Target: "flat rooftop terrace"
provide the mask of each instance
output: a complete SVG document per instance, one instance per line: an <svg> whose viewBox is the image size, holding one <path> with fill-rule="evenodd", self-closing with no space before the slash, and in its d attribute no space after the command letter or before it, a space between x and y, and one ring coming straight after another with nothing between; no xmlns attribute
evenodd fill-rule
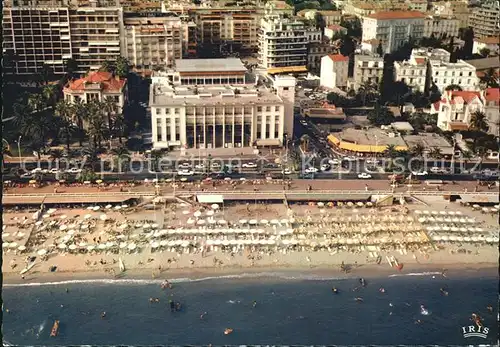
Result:
<svg viewBox="0 0 500 347"><path fill-rule="evenodd" d="M247 68L243 64L240 59L236 58L220 58L216 59L177 59L175 63L176 68L175 70L180 73L199 72L246 72Z"/></svg>

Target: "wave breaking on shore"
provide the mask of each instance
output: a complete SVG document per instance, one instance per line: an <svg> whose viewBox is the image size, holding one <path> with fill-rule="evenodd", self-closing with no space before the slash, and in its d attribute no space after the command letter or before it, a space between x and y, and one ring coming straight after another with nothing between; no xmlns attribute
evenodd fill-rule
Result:
<svg viewBox="0 0 500 347"><path fill-rule="evenodd" d="M288 274L276 272L259 272L257 273L250 273L234 274L193 278L184 277L168 279L169 282L174 283L199 282L217 280L240 279L263 278L275 278L283 280L322 281L344 280L350 277L328 277L306 274ZM68 280L45 282L24 283L8 284L4 284L4 287L22 287L45 286L51 286L71 284L101 284L124 285L142 285L159 284L163 283L165 279L119 279L88 279Z"/></svg>
<svg viewBox="0 0 500 347"><path fill-rule="evenodd" d="M395 274L392 274L387 277L393 277L412 276L425 276L438 275L442 275L442 272L418 272L416 273Z"/></svg>

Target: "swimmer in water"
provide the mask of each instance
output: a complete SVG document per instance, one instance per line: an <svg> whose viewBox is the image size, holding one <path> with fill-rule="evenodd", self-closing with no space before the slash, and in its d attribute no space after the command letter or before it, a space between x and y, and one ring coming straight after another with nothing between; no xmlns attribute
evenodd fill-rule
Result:
<svg viewBox="0 0 500 347"><path fill-rule="evenodd" d="M69 289L67 288L65 289L66 293L69 293Z"/></svg>
<svg viewBox="0 0 500 347"><path fill-rule="evenodd" d="M443 295L448 296L448 292L445 290L443 289L445 288L440 288L440 291Z"/></svg>
<svg viewBox="0 0 500 347"><path fill-rule="evenodd" d="M257 305L257 301L253 301L253 305L252 305L254 309Z"/></svg>
<svg viewBox="0 0 500 347"><path fill-rule="evenodd" d="M101 313L101 319L104 319L106 316L106 311L105 311Z"/></svg>
<svg viewBox="0 0 500 347"><path fill-rule="evenodd" d="M415 324L421 324L422 322L420 319L418 320L417 321L416 319Z"/></svg>
<svg viewBox="0 0 500 347"><path fill-rule="evenodd" d="M391 303L388 304L390 305L388 306L393 307L393 304Z"/></svg>
<svg viewBox="0 0 500 347"><path fill-rule="evenodd" d="M493 313L493 308L490 304L489 306L488 304L487 309L489 313Z"/></svg>
<svg viewBox="0 0 500 347"><path fill-rule="evenodd" d="M379 292L384 293L385 293L385 290L382 286L379 290Z"/></svg>
<svg viewBox="0 0 500 347"><path fill-rule="evenodd" d="M6 313L10 313L10 310L8 309L6 309Z"/></svg>
<svg viewBox="0 0 500 347"><path fill-rule="evenodd" d="M62 308L65 306L62 304L59 306Z"/></svg>
<svg viewBox="0 0 500 347"><path fill-rule="evenodd" d="M339 292L337 288L335 286L334 288L333 286L332 291L334 294L338 294Z"/></svg>
<svg viewBox="0 0 500 347"><path fill-rule="evenodd" d="M169 300L169 301L171 312L174 312L175 310L175 303L171 300Z"/></svg>
<svg viewBox="0 0 500 347"><path fill-rule="evenodd" d="M359 297L357 297L356 296L355 301L359 302L363 302L364 301L363 298Z"/></svg>
<svg viewBox="0 0 500 347"><path fill-rule="evenodd" d="M207 313L208 312L205 312L200 315L200 319L204 319L204 318Z"/></svg>

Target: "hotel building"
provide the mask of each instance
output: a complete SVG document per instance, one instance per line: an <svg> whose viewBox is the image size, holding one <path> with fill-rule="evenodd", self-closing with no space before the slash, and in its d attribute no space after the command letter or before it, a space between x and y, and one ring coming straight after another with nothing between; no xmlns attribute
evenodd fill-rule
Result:
<svg viewBox="0 0 500 347"><path fill-rule="evenodd" d="M227 59L199 59L176 61L176 71L172 74L164 74L153 79L150 91L150 103L152 119L153 148L199 148L203 149L222 148L236 148L256 146L282 146L285 133L293 134L293 110L295 87L295 79L291 77L275 80L273 89L246 83L246 70L239 59L229 58Z"/></svg>
<svg viewBox="0 0 500 347"><path fill-rule="evenodd" d="M494 36L498 37L500 34L500 5L498 0L494 1L490 0L486 0L481 2L479 6L472 9L469 19L469 24L473 29L476 37L490 37Z"/></svg>

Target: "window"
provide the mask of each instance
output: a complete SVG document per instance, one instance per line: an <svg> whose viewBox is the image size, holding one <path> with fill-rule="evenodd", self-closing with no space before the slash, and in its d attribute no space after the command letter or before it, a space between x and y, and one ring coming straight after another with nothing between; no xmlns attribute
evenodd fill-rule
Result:
<svg viewBox="0 0 500 347"><path fill-rule="evenodd" d="M174 111L174 112L177 116L180 112L180 108L175 108Z"/></svg>
<svg viewBox="0 0 500 347"><path fill-rule="evenodd" d="M289 87L284 87L283 89L284 91L288 91L289 89Z"/></svg>
<svg viewBox="0 0 500 347"><path fill-rule="evenodd" d="M270 106L266 106L266 112L270 112L271 111L271 107Z"/></svg>
<svg viewBox="0 0 500 347"><path fill-rule="evenodd" d="M278 112L280 111L280 106L275 106L275 111Z"/></svg>
<svg viewBox="0 0 500 347"><path fill-rule="evenodd" d="M262 112L262 106L257 106L257 112Z"/></svg>

